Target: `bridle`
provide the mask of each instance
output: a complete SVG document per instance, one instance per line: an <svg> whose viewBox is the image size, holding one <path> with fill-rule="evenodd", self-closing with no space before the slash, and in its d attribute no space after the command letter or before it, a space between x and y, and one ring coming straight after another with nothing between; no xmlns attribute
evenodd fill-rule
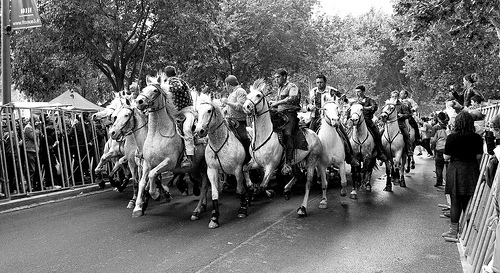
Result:
<svg viewBox="0 0 500 273"><path fill-rule="evenodd" d="M228 141L229 139L229 128L227 127L227 123L225 119L223 117L221 123L217 125L213 131L217 131L223 124L226 126L226 136L224 141L221 146L217 149L214 149L209 140L208 144L210 148L214 153L216 158L223 173L226 174L224 170L218 153L219 153ZM200 104L205 104L210 105L211 109L211 113L207 123L206 123L209 128L212 121L212 119L215 115L216 110L214 106L212 104L204 102Z"/></svg>
<svg viewBox="0 0 500 273"><path fill-rule="evenodd" d="M262 92L258 91L262 95L258 101L254 103L252 99L247 99L252 103L254 112L253 116L256 117L257 117L270 111L270 109L268 105L268 109L264 111L264 105L267 104L266 95L265 96ZM257 106L262 102L262 112L257 111Z"/></svg>
<svg viewBox="0 0 500 273"><path fill-rule="evenodd" d="M125 124L132 124L129 126L125 126L121 128L120 129L119 131L122 135L124 137L128 136L147 126L148 122L147 120L141 127L137 128L135 128L137 123L137 121L135 117L135 110L137 109L127 107L123 109L127 109L131 111L131 114L128 118L124 123ZM129 127L132 128L128 131L123 131L124 127Z"/></svg>
<svg viewBox="0 0 500 273"><path fill-rule="evenodd" d="M156 112L161 110L165 108L166 106L166 104L165 104L161 107L157 109L153 109L151 106L155 100L156 101L162 94L165 100L167 99L167 95L164 91L159 84L149 84L154 87L155 87L158 92L154 97L150 98L144 94L139 94L142 95L144 98L144 104L149 108L148 112Z"/></svg>

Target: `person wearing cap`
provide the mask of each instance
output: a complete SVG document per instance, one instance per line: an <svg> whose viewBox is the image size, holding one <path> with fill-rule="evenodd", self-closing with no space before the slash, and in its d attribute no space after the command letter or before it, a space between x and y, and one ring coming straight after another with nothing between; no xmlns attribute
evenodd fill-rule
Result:
<svg viewBox="0 0 500 273"><path fill-rule="evenodd" d="M248 135L247 128L246 130L247 124L246 115L243 109L243 105L246 100L247 93L240 85L237 79L234 75L229 75L225 80L226 88L229 94L228 98L222 98L221 103L225 106L226 118L230 122L228 122L236 131L241 142L242 143L246 153L246 157L245 162L249 161L251 157L249 151L251 141Z"/></svg>
<svg viewBox="0 0 500 273"><path fill-rule="evenodd" d="M418 110L418 105L413 99L409 97L409 93L405 90L401 90L399 96L400 94L400 100L408 106L412 114L413 115L410 115L408 119L410 126L414 127L415 135L415 141L418 143L421 138L418 125L416 121L413 116Z"/></svg>
<svg viewBox="0 0 500 273"><path fill-rule="evenodd" d="M356 102L363 106L363 113L366 124L368 129L372 134L375 144L379 160L386 162L388 159L384 152L382 148L381 139L381 135L376 125L373 121L374 114L378 109L378 105L376 101L369 97L365 95L365 86L360 85L355 88Z"/></svg>
<svg viewBox="0 0 500 273"><path fill-rule="evenodd" d="M285 163L282 169L282 173L286 175L290 174L292 170L290 166L293 161L294 139L294 134L297 129L298 121L299 121L297 113L301 108L300 103L301 94L298 88L295 84L288 81L288 72L284 69L278 69L274 75L278 88L277 100L274 101L270 101L271 108L277 108L277 111L282 113L287 116L289 120L283 130L285 146Z"/></svg>
<svg viewBox="0 0 500 273"><path fill-rule="evenodd" d="M439 112L437 116L437 123L433 127L431 132L431 136L430 143L432 150L434 150L435 165L436 178L436 182L435 187L439 187L443 186L443 173L444 167L446 163L443 156L444 152L445 145L448 133L447 128L448 122L448 118L444 112Z"/></svg>
<svg viewBox="0 0 500 273"><path fill-rule="evenodd" d="M309 95L309 103L307 107L310 112L311 110L311 117L312 116L309 127L312 130L316 132L319 126L321 118L319 110L324 106L325 102L332 101L339 103L347 103L348 101L345 95L336 89L330 86L326 85L327 80L325 75L321 74L316 76L316 87L310 90ZM357 160L353 155L353 151L349 139L349 137L344 128L342 124L335 127L344 144L345 153L346 157L346 161L352 166L359 166L359 162Z"/></svg>
<svg viewBox="0 0 500 273"><path fill-rule="evenodd" d="M181 165L182 168L191 168L193 165L193 159L195 148L192 128L195 117L193 107L193 102L188 85L185 81L177 77L176 69L172 66L167 66L165 69L165 73L167 77L166 82L170 87L169 90L172 94L172 102L180 113L185 118L183 125L184 140L186 156Z"/></svg>

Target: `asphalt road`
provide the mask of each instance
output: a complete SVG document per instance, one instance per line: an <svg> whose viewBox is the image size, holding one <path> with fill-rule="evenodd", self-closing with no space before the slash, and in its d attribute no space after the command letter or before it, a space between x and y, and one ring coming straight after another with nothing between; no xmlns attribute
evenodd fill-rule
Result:
<svg viewBox="0 0 500 273"><path fill-rule="evenodd" d="M0 214L0 272L364 272L371 273L394 272L463 272L457 244L444 242L440 234L448 229L449 220L440 218L441 209L437 205L446 202L443 192L434 188L433 160L426 157L416 157L417 168L406 175L407 189L395 186L393 194L382 191L386 181L378 179L386 170L376 171L372 178L374 190L370 193L360 193L357 200L339 196L339 187L330 188L328 194L329 200L328 209L318 209L321 193L319 187L313 188L308 207L308 217L298 218L295 213L303 197L299 186L290 200L286 202L281 194L272 199L260 199L253 203L247 218L237 219L238 197L232 192L221 194L221 228L208 230L209 212L205 212L199 221L190 221L190 215L197 202L196 196L182 196L174 189L172 203L152 202L145 215L137 219L131 217L132 211L125 208L131 193L131 188L122 193L110 191L39 206L24 210Z"/></svg>

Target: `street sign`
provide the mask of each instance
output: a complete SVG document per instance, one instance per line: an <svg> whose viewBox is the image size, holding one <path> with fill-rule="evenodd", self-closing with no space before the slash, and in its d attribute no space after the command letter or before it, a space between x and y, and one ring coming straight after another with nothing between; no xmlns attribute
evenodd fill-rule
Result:
<svg viewBox="0 0 500 273"><path fill-rule="evenodd" d="M36 4L34 0L11 0L11 24L12 30L39 27L42 25Z"/></svg>

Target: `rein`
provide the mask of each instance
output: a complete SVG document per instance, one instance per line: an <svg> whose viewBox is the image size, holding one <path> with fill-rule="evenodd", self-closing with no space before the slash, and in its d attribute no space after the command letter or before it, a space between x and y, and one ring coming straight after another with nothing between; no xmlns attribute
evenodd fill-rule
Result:
<svg viewBox="0 0 500 273"><path fill-rule="evenodd" d="M123 128L119 131L125 136L123 137L128 136L138 131L148 125L149 119L140 127L139 128L135 128L136 126L135 110L132 108L131 107L132 114L129 118L125 123L126 125L131 119L134 123L134 124L129 132L123 132Z"/></svg>
<svg viewBox="0 0 500 273"><path fill-rule="evenodd" d="M254 122L257 116L258 117L270 111L269 107L268 105L268 109L262 112L258 113L256 111L257 108L255 107L262 102L263 102L263 106L262 109L264 109L264 105L266 105L266 100L264 94L260 93L263 95L261 99L256 103L254 103L250 98L249 100L254 106L254 114L253 116ZM255 146L256 137L254 137L254 139L252 142L252 152L254 156L255 152L265 145L271 138L273 134L273 130L271 130L271 132L265 141L256 148ZM255 121L254 123L254 135L256 132L255 127Z"/></svg>
<svg viewBox="0 0 500 273"><path fill-rule="evenodd" d="M224 124L226 128L226 136L224 141L220 147L216 150L213 148L210 142L208 143L211 150L213 151L218 162L221 170L225 175L226 173L223 167L218 153L219 153L228 141L229 139L229 129L227 128L227 124L224 118L220 123L221 124L217 125L213 132L214 133ZM212 121L212 119L215 115L214 114L216 110L215 110L214 106L209 103L201 103L211 105L212 109L212 111L209 119L207 123L208 127Z"/></svg>

